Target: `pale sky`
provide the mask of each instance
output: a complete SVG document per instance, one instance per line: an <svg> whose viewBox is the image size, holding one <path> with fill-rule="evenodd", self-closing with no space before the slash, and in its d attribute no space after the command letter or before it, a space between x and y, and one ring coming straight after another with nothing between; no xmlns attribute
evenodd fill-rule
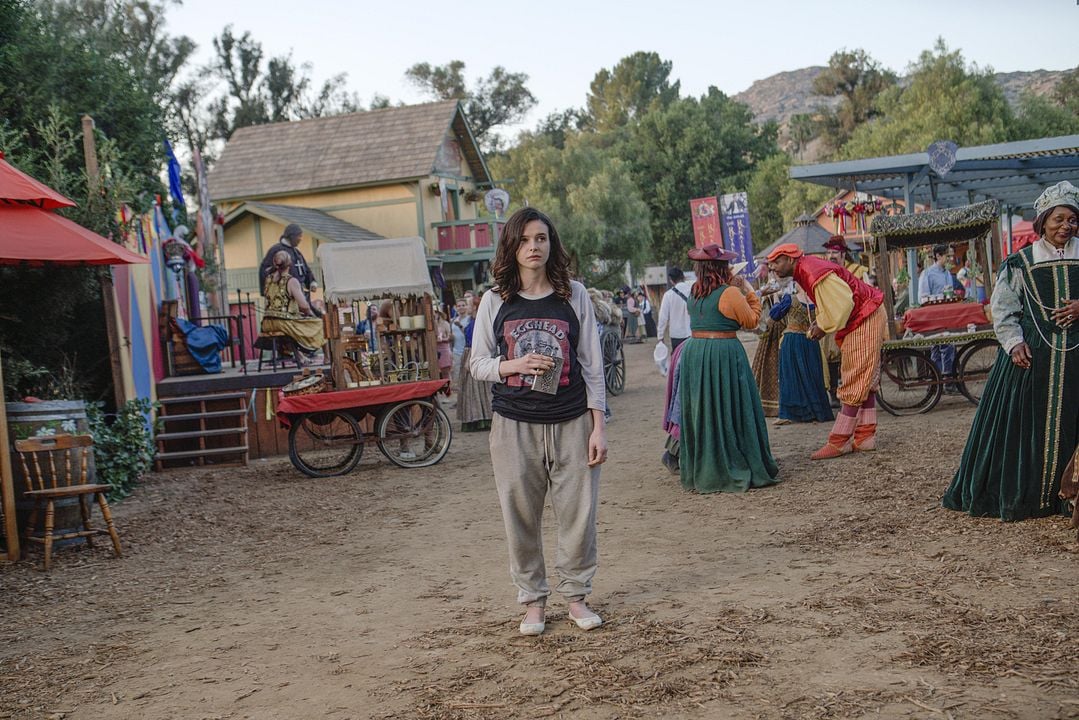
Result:
<svg viewBox="0 0 1079 720"><path fill-rule="evenodd" d="M213 37L231 22L237 35L249 30L270 56L290 53L297 64L310 63L317 82L342 71L348 73L348 85L366 106L375 94L387 95L394 104L426 101L404 78L405 69L420 61L440 65L455 59L463 60L470 83L497 65L530 75L528 86L540 102L522 125L529 129L550 112L583 105L594 73L637 51L653 51L673 63L672 78L681 80L682 95L700 95L712 84L731 96L778 72L825 64L835 50L863 48L886 67L903 75L908 64L941 36L968 61L997 71L1064 70L1079 66L1079 5L1076 0L914 0L893 3L760 0L689 2L685 0L598 2L556 0L490 3L419 0L368 2L232 0L183 0L183 5L167 10L168 32L188 35L199 44L199 61L210 59Z"/></svg>

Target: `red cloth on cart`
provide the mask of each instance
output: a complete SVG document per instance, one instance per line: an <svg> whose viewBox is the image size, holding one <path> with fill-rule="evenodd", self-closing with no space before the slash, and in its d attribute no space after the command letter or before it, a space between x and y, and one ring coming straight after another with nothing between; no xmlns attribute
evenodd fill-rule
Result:
<svg viewBox="0 0 1079 720"><path fill-rule="evenodd" d="M291 417L299 414L375 406L421 398L432 397L450 383L449 379L437 379L326 392L304 395L285 396L279 390L276 415L280 423L286 427L291 426Z"/></svg>
<svg viewBox="0 0 1079 720"><path fill-rule="evenodd" d="M957 302L923 306L907 310L903 317L903 327L913 332L920 333L965 329L971 324L978 326L985 325L989 322L981 304L968 302Z"/></svg>

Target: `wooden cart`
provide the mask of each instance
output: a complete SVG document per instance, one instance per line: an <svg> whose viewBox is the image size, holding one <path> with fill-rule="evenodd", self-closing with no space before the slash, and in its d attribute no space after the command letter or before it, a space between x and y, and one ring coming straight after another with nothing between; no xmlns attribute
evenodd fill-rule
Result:
<svg viewBox="0 0 1079 720"><path fill-rule="evenodd" d="M289 430L289 456L295 468L312 477L326 477L345 474L353 470L361 458L366 442L375 442L384 456L397 466L408 468L426 467L438 463L448 453L452 439L452 426L436 396L449 385L449 380L435 379L303 395L279 396L277 417Z"/></svg>
<svg viewBox="0 0 1079 720"><path fill-rule="evenodd" d="M1000 208L995 200L971 205L911 215L878 216L871 226L876 272L888 318L887 337L882 351L881 384L878 398L882 407L895 416L927 412L934 407L948 388L952 388L976 405L1000 348L988 320L975 322L974 331L945 332L937 335L908 338L898 338L899 319L895 313L896 301L892 285L893 273L890 253L897 250L912 250L940 244L951 245L966 244L977 265L983 269L986 298L990 298L996 273L1000 265L998 220ZM930 348L944 344L956 346L954 376L944 376L930 358ZM956 305L954 313L958 318L960 306Z"/></svg>
<svg viewBox="0 0 1079 720"><path fill-rule="evenodd" d="M414 237L321 245L317 252L322 267L327 308L324 321L332 374L330 391L278 397L277 417L289 430L289 456L296 468L310 476L323 477L349 473L359 461L366 443L373 440L388 460L401 467L425 467L439 462L449 450L453 428L437 397L449 387L449 379L440 377L432 297L433 292L422 238ZM377 323L366 323L368 304L384 310Z"/></svg>

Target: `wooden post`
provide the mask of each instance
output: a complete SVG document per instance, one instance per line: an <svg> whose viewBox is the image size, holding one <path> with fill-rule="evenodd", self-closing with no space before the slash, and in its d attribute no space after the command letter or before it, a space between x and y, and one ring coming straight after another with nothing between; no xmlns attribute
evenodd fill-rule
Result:
<svg viewBox="0 0 1079 720"><path fill-rule="evenodd" d="M125 404L126 398L121 359L122 345L116 318L117 312L114 293L114 285L110 270L106 267L100 272L99 277L101 286L109 351L112 382L117 411Z"/></svg>
<svg viewBox="0 0 1079 720"><path fill-rule="evenodd" d="M427 330L424 334L423 347L424 359L428 365L430 379L441 379L441 372L437 352L437 322L434 316L433 305L431 295L424 293L422 302L423 312L425 317Z"/></svg>
<svg viewBox="0 0 1079 720"><path fill-rule="evenodd" d="M885 308L887 316L886 339L895 339L895 313L894 294L891 281L890 252L886 237L880 237L877 241L877 256L876 260L878 284L883 294Z"/></svg>
<svg viewBox="0 0 1079 720"><path fill-rule="evenodd" d="M82 127L84 158L88 180L88 190L90 197L96 195L100 182L99 168L96 153L96 145L93 131L95 126L93 118L85 114L82 118Z"/></svg>
<svg viewBox="0 0 1079 720"><path fill-rule="evenodd" d="M10 452L10 445L6 412L6 407L3 403L2 393L0 393L0 498L4 519L4 532L6 544L6 553L0 553L0 561L14 562L19 560L20 552ZM2 364L0 364L0 389L3 388Z"/></svg>

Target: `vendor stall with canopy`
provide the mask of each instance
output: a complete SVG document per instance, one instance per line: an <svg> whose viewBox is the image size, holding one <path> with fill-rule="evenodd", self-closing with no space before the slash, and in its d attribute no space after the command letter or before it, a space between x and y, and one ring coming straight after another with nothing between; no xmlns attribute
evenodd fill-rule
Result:
<svg viewBox="0 0 1079 720"><path fill-rule="evenodd" d="M76 206L74 202L10 165L0 154L0 265L107 265L148 263L147 259L53 212L57 209ZM0 553L0 560L16 561L20 553L16 522L15 502L5 403L0 402L0 507L3 517L3 532L6 544L5 551ZM2 370L0 366L0 388L3 384Z"/></svg>

